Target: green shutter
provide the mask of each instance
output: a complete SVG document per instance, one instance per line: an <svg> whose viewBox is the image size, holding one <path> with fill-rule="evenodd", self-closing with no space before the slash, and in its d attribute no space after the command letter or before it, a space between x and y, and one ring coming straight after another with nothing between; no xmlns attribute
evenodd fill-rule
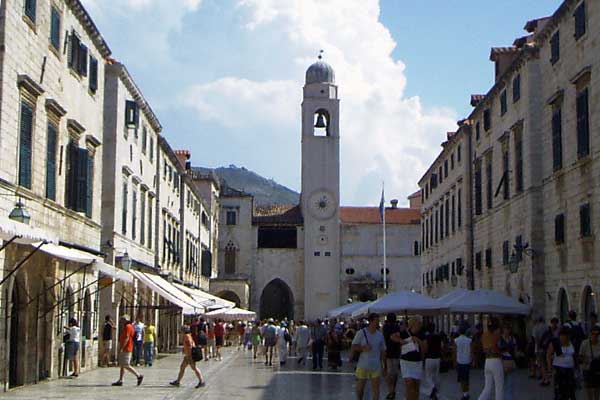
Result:
<svg viewBox="0 0 600 400"><path fill-rule="evenodd" d="M80 47L81 43L79 38L73 30L70 36L70 42L68 60L68 64L70 68L79 73L79 69Z"/></svg>
<svg viewBox="0 0 600 400"><path fill-rule="evenodd" d="M36 5L37 1L35 0L25 0L25 4L24 11L25 15L30 18L31 21L35 22L36 20Z"/></svg>
<svg viewBox="0 0 600 400"><path fill-rule="evenodd" d="M127 232L127 222L128 190L128 186L127 182L123 182L122 195L122 224L121 231L124 236Z"/></svg>
<svg viewBox="0 0 600 400"><path fill-rule="evenodd" d="M48 124L47 131L47 141L46 164L46 197L52 200L56 200L56 159L57 137L57 129L53 124Z"/></svg>
<svg viewBox="0 0 600 400"><path fill-rule="evenodd" d="M91 156L88 151L87 155L86 182L86 200L85 213L88 218L92 218L93 212L93 205L94 173L94 160L92 156Z"/></svg>
<svg viewBox="0 0 600 400"><path fill-rule="evenodd" d="M98 86L98 60L94 57L90 55L89 60L90 64L89 69L89 88L92 93L96 93Z"/></svg>
<svg viewBox="0 0 600 400"><path fill-rule="evenodd" d="M32 168L32 145L33 123L33 108L25 102L21 102L20 130L19 143L19 185L31 189L32 180L31 176Z"/></svg>
<svg viewBox="0 0 600 400"><path fill-rule="evenodd" d="M78 158L76 168L76 177L77 181L76 190L76 211L81 212L86 212L87 198L87 186L88 164L88 159L89 155L87 149L78 148Z"/></svg>
<svg viewBox="0 0 600 400"><path fill-rule="evenodd" d="M553 165L553 170L556 171L562 168L562 113L560 107L554 110L552 117L552 131Z"/></svg>
<svg viewBox="0 0 600 400"><path fill-rule="evenodd" d="M588 117L589 113L588 104L588 90L587 88L578 93L576 103L577 125L577 153L579 157L581 157L589 155L589 122Z"/></svg>
<svg viewBox="0 0 600 400"><path fill-rule="evenodd" d="M51 45L57 50L60 50L60 41L61 19L60 14L56 8L52 6L51 11L51 20L50 41Z"/></svg>
<svg viewBox="0 0 600 400"><path fill-rule="evenodd" d="M88 50L87 46L81 43L80 42L79 54L80 52L79 59L78 72L81 76L85 77L87 76L88 56Z"/></svg>
<svg viewBox="0 0 600 400"><path fill-rule="evenodd" d="M76 141L71 140L67 148L67 167L66 190L66 205L68 209L77 210L77 167L78 163L79 151Z"/></svg>

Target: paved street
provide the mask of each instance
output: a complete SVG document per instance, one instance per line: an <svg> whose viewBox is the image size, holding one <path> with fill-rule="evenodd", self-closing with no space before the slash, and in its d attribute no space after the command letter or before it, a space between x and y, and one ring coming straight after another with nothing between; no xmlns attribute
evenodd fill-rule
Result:
<svg viewBox="0 0 600 400"><path fill-rule="evenodd" d="M180 355L169 355L160 359L153 368L139 368L145 375L143 386L135 387L134 376L126 375L124 387L111 387L110 383L116 380L119 371L115 368L104 368L83 374L76 380L62 379L17 389L0 395L2 399L36 400L57 399L123 400L125 398L151 400L202 399L246 399L250 400L269 399L314 399L346 400L354 398L354 378L350 369L346 368L341 372L314 372L310 369L296 368L295 359L291 358L292 363L284 368L263 366L262 362L253 362L247 353L233 351L225 351L225 356L222 362L202 362L201 366L207 380L207 387L200 389L193 388L196 382L190 370L187 371L182 386L178 388L170 387L167 383L175 378L180 359ZM542 389L526 377L526 371L519 371L517 378L515 399L551 398L550 389ZM454 372L442 374L443 384L442 399L458 399ZM482 387L483 373L479 370L474 372L472 394L479 393ZM399 393L403 389L399 384Z"/></svg>

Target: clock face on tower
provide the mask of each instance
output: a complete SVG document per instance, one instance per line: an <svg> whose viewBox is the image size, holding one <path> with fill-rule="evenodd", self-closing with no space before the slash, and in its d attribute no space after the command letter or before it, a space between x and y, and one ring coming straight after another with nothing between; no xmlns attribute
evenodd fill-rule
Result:
<svg viewBox="0 0 600 400"><path fill-rule="evenodd" d="M326 219L331 218L334 214L336 210L336 203L332 194L327 191L323 190L320 190L313 192L309 199L309 206L310 212L315 218L322 219Z"/></svg>

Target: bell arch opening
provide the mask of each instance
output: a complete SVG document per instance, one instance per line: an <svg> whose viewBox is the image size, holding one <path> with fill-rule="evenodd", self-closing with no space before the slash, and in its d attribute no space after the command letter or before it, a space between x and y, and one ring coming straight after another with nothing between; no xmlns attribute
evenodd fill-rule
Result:
<svg viewBox="0 0 600 400"><path fill-rule="evenodd" d="M268 283L263 290L260 299L260 319L272 318L282 320L286 318L289 320L294 320L294 303L293 294L289 286L283 281L277 278Z"/></svg>
<svg viewBox="0 0 600 400"><path fill-rule="evenodd" d="M319 137L325 137L330 135L330 129L329 131L330 121L330 115L328 111L322 108L314 112L313 118L313 135Z"/></svg>

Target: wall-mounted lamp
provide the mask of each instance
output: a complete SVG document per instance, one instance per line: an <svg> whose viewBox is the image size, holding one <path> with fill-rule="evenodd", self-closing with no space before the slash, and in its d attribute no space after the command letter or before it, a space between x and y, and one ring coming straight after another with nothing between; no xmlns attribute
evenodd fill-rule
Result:
<svg viewBox="0 0 600 400"><path fill-rule="evenodd" d="M31 217L24 203L19 199L15 205L15 208L10 212L9 217L12 220L26 224L29 224Z"/></svg>

